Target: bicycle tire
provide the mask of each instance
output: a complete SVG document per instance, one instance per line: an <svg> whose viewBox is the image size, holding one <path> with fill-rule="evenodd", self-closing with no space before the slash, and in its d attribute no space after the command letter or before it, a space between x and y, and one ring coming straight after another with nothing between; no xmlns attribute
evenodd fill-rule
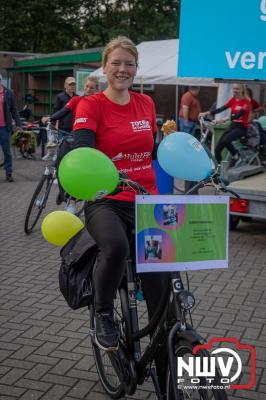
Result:
<svg viewBox="0 0 266 400"><path fill-rule="evenodd" d="M108 352L103 350L98 347L93 337L92 336L91 343L92 341L93 354L98 374L103 387L107 394L113 399L119 399L124 397L125 393L124 386L115 370L113 364L116 363L116 352ZM114 317L120 327L124 324L122 315L121 306L121 301L119 291L115 300L114 309ZM91 328L94 332L95 329L94 324L94 319L95 311L94 307L91 307L90 319L91 323Z"/></svg>
<svg viewBox="0 0 266 400"><path fill-rule="evenodd" d="M25 219L24 228L24 232L29 235L33 230L37 223L46 205L47 199L49 195L53 181L50 176L43 175L34 192L27 211ZM37 211L36 214L33 214L35 207ZM39 203L37 203L38 201L39 199Z"/></svg>
<svg viewBox="0 0 266 400"><path fill-rule="evenodd" d="M179 394L180 399L205 400L227 400L228 398L225 389L218 389L214 388L210 389L206 389L198 387L195 392L193 388L190 393L188 386L191 386L192 388L196 387L197 385L188 381L187 384L183 382L178 386ZM192 353L193 348L197 345L199 345L199 343L192 344L184 339L185 340L180 340L175 343L175 357L194 356ZM171 400L174 398L173 387L170 376L169 366L166 372L166 400ZM213 379L211 385L216 386L220 386L219 379L219 374L216 369L216 375ZM197 356L209 356L209 353L205 350L200 350L197 352ZM205 378L201 378L200 384L203 386L209 386Z"/></svg>

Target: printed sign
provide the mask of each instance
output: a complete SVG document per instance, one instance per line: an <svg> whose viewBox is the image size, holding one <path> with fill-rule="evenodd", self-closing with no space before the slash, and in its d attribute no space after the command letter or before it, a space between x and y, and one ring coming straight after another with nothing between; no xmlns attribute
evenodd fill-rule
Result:
<svg viewBox="0 0 266 400"><path fill-rule="evenodd" d="M266 0L225 0L218 2L211 0L182 0L181 5L178 68L178 77L197 77L239 79L266 79Z"/></svg>
<svg viewBox="0 0 266 400"><path fill-rule="evenodd" d="M187 196L159 195L157 196L136 196L136 248L137 272L177 271L222 268L228 268L228 234L229 196Z"/></svg>

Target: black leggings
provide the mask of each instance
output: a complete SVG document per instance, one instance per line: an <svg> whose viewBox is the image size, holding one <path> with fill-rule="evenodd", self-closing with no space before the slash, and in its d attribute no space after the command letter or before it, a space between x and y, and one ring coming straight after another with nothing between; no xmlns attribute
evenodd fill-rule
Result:
<svg viewBox="0 0 266 400"><path fill-rule="evenodd" d="M111 310L113 307L113 301L118 287L125 272L126 260L130 252L127 233L129 229L133 229L135 224L135 207L134 203L121 201L110 199L103 199L92 203L88 203L85 210L87 229L96 242L99 248L98 263L94 271L95 299L96 311L102 311ZM159 297L158 290L162 291L166 286L170 279L168 274L162 273L146 273L141 275L141 280L143 284L144 294L152 313L156 309Z"/></svg>
<svg viewBox="0 0 266 400"><path fill-rule="evenodd" d="M227 148L230 153L234 156L237 152L235 148L232 143L234 141L241 138L241 137L246 136L247 128L245 127L240 123L238 123L232 122L228 129L224 132L222 136L219 140L216 146L215 151L215 157L218 163L220 163L222 158L222 152L224 148Z"/></svg>
<svg viewBox="0 0 266 400"><path fill-rule="evenodd" d="M95 289L95 306L97 311L109 310L113 308L113 301L118 287L125 272L126 260L129 253L129 246L127 234L129 228L133 229L135 224L135 207L134 203L127 202L110 199L104 199L88 204L85 209L86 222L88 230L91 235L95 240L99 248L98 262L94 272L93 278ZM165 273L145 273L140 275L144 294L147 304L149 319L155 313L163 293L170 288L170 275ZM162 392L164 389L165 369L167 351L163 345L156 356L156 362L160 385Z"/></svg>

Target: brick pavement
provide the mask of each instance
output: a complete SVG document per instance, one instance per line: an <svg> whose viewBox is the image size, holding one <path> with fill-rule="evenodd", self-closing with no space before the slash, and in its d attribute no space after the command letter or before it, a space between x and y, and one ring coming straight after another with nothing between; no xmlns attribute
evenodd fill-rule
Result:
<svg viewBox="0 0 266 400"><path fill-rule="evenodd" d="M86 310L74 311L69 310L59 292L57 279L59 260L58 249L43 241L38 228L31 236L26 236L23 231L23 224L26 208L44 166L43 161L15 160L15 183L5 183L2 168L0 172L0 267L1 275L0 296L0 400L20 399L25 400L35 399L50 400L65 399L108 400L99 382L93 360L88 334L88 315ZM239 390L235 393L229 393L231 399L266 400L266 290L266 237L265 232L266 224L262 222L241 223L238 230L230 234L230 270L194 272L190 274L190 285L196 297L197 304L193 313L193 320L200 333L208 338L220 336L235 337L245 343L254 344L257 352L257 384L253 390ZM134 399L153 400L152 383L148 382L135 393ZM54 199L56 192L56 186L52 192L47 212L55 207Z"/></svg>

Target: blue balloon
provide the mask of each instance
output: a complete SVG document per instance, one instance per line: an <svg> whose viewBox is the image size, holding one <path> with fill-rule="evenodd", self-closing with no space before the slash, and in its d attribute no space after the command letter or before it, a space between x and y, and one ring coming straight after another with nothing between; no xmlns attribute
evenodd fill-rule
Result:
<svg viewBox="0 0 266 400"><path fill-rule="evenodd" d="M182 132L174 132L165 137L160 144L158 148L158 160L161 167L170 175L179 179L194 181L199 181L210 176L212 169L212 162L204 148L198 140L188 133Z"/></svg>

